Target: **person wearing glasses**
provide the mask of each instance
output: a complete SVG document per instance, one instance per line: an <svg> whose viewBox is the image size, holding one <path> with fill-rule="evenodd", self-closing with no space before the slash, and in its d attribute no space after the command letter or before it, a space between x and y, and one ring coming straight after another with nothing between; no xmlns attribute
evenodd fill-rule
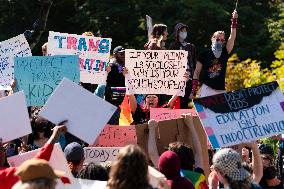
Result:
<svg viewBox="0 0 284 189"><path fill-rule="evenodd" d="M234 46L236 35L237 22L238 14L236 10L233 11L231 22L232 20L231 28L231 32L227 42L226 43L225 36L225 31L217 31L212 35L211 40L212 42L211 49L201 54L197 63L196 68L194 72L192 83L192 89L191 93L190 98L193 98L196 94L199 84L199 80L201 71L203 72L202 79L202 84L199 97L203 97L218 94L225 92L225 78L228 58Z"/></svg>

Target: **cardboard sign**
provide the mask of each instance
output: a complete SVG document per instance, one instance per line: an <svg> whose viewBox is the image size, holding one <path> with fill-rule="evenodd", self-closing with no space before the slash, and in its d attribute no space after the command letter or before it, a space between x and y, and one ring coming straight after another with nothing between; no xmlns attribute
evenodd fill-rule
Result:
<svg viewBox="0 0 284 189"><path fill-rule="evenodd" d="M206 132L213 147L216 148L230 146L246 142L254 141L261 138L273 136L284 132L284 96L280 90L277 82L273 82L254 87L207 97L194 100L195 107L198 113Z"/></svg>
<svg viewBox="0 0 284 189"><path fill-rule="evenodd" d="M41 116L56 124L60 123L61 121L68 120L66 124L69 132L74 135L88 143L93 144L95 140L107 122L115 111L117 107L116 107L100 98L76 84L69 80L64 78L54 92L50 97L45 105L40 112Z"/></svg>
<svg viewBox="0 0 284 189"><path fill-rule="evenodd" d="M73 176L67 164L67 161L59 143L56 143L53 148L53 149L49 162L50 165L53 169L58 170L65 172L65 176L69 178L72 178ZM34 158L39 151L41 149L39 149L31 151L7 158L7 160L10 166L15 167L17 167L21 165L26 160Z"/></svg>
<svg viewBox="0 0 284 189"><path fill-rule="evenodd" d="M0 42L0 82L1 90L11 90L10 86L13 80L14 76L13 77L14 71L14 57L21 57L32 56L31 50L27 41L23 34L17 36L7 40Z"/></svg>
<svg viewBox="0 0 284 189"><path fill-rule="evenodd" d="M164 152L166 147L172 142L180 141L185 143L192 147L194 142L192 139L192 134L189 129L184 123L184 119L175 119L177 120L172 120L160 121L156 130L156 142L159 155ZM147 154L148 152L148 139L149 133L148 124L147 123L140 125L136 125L137 143ZM200 141L202 149L208 149L207 144L207 136L202 126L198 116L193 116L194 126ZM204 169L206 178L207 178L210 172L209 165L209 161L208 150L203 150L202 153Z"/></svg>
<svg viewBox="0 0 284 189"><path fill-rule="evenodd" d="M137 144L135 126L122 126L110 125L106 125L97 138L95 142L92 146L101 147L122 147L131 144Z"/></svg>
<svg viewBox="0 0 284 189"><path fill-rule="evenodd" d="M55 55L79 55L80 75L80 82L86 83L105 84L107 75L106 70L109 60L110 56L111 44L112 39L108 38L103 38L91 36L87 36L71 34L55 32L50 31L48 39L48 46L47 50L48 54Z"/></svg>
<svg viewBox="0 0 284 189"><path fill-rule="evenodd" d="M85 162L88 163L92 162L96 164L103 163L109 161L113 161L117 159L117 154L118 154L121 147L86 147L84 148L85 156Z"/></svg>
<svg viewBox="0 0 284 189"><path fill-rule="evenodd" d="M125 53L126 68L127 66L130 76L130 82L128 77L126 80L126 87L129 87L128 81L133 87L135 94L163 94L172 95L179 94L183 97L185 90L186 82L183 76L186 72L188 51L179 50L140 50L126 49ZM130 91L133 89L127 89Z"/></svg>
<svg viewBox="0 0 284 189"><path fill-rule="evenodd" d="M17 93L16 93L11 96L1 98L0 101L0 118L1 122L0 127L0 138L2 138L3 142L4 143L15 139L26 135L30 134L32 131L30 123L29 116L26 104L24 92L22 91Z"/></svg>
<svg viewBox="0 0 284 189"><path fill-rule="evenodd" d="M156 119L154 120L159 121L168 120L181 118L181 115L183 114L192 113L190 114L195 115L197 114L195 110L193 109L177 109L159 108L150 108L150 119Z"/></svg>
<svg viewBox="0 0 284 189"><path fill-rule="evenodd" d="M17 81L18 88L21 90L24 90L28 106L43 106L49 97L53 92L59 83L64 77L68 78L74 82L79 84L80 71L79 73L78 56L76 55L61 56L41 56L25 57L15 58L15 77Z"/></svg>

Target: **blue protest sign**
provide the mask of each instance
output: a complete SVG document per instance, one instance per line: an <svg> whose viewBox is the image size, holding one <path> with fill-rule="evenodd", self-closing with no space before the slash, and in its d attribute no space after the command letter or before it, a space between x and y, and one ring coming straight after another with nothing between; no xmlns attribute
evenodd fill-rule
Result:
<svg viewBox="0 0 284 189"><path fill-rule="evenodd" d="M77 55L61 55L57 56L44 56L22 57L15 57L15 76L19 90L24 90L28 106L40 106L44 105L46 101L63 78L65 77L71 80L76 83L79 83L80 77L79 66L78 62L79 58Z"/></svg>

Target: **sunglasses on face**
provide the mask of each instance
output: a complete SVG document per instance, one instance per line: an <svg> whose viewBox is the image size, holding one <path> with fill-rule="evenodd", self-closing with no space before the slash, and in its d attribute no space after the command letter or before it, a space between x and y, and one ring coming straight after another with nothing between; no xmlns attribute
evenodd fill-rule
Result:
<svg viewBox="0 0 284 189"><path fill-rule="evenodd" d="M225 39L221 39L217 38L214 40L217 41L225 42Z"/></svg>

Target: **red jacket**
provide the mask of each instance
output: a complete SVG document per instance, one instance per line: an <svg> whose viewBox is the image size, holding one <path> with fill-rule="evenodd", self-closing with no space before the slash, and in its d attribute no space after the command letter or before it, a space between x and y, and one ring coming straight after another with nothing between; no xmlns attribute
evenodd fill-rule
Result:
<svg viewBox="0 0 284 189"><path fill-rule="evenodd" d="M17 183L19 181L19 177L14 175L17 169L17 167L10 167L6 168L2 167L0 169L0 189L11 189L13 185ZM45 146L41 148L35 157L35 158L44 159L44 160L49 161L53 150L54 144L45 144ZM64 181L66 181L65 179Z"/></svg>

